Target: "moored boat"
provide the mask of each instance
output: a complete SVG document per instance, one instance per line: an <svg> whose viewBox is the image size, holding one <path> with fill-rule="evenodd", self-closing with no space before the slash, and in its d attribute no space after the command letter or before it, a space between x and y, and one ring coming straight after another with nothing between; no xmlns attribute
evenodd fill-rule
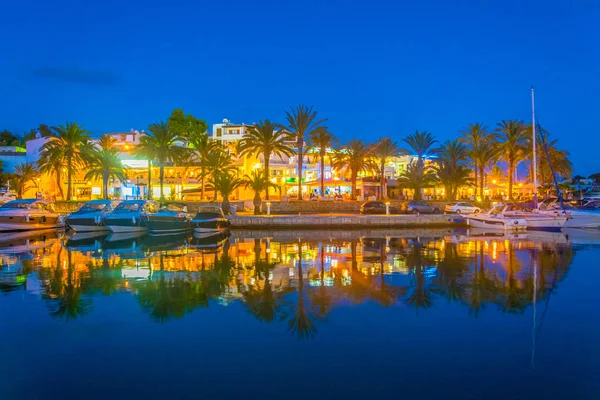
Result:
<svg viewBox="0 0 600 400"><path fill-rule="evenodd" d="M106 231L110 230L104 225L104 216L113 210L117 206L118 202L109 200L93 200L84 204L79 210L68 215L65 219L65 224L72 229L78 232L91 232Z"/></svg>
<svg viewBox="0 0 600 400"><path fill-rule="evenodd" d="M521 218L509 217L505 216L503 212L505 208L505 204L499 203L494 206L486 213L472 214L465 217L469 226L475 228L509 231L523 231L527 229L528 223L527 219Z"/></svg>
<svg viewBox="0 0 600 400"><path fill-rule="evenodd" d="M582 207L576 208L566 205L561 205L558 199L548 199L539 204L536 212L543 215L558 216L566 216L568 219L562 228L589 228L593 229L600 228L600 210L591 205L587 205Z"/></svg>
<svg viewBox="0 0 600 400"><path fill-rule="evenodd" d="M11 201L0 206L0 231L18 231L60 228L64 226L62 218L54 209L53 203L45 200L35 199L22 199Z"/></svg>
<svg viewBox="0 0 600 400"><path fill-rule="evenodd" d="M182 203L170 203L158 209L158 212L144 216L145 222L151 235L176 234L192 230L192 216L187 211L187 206Z"/></svg>
<svg viewBox="0 0 600 400"><path fill-rule="evenodd" d="M224 215L221 208L218 206L201 206L192 220L192 225L195 233L212 233L225 232L231 227L231 223Z"/></svg>
<svg viewBox="0 0 600 400"><path fill-rule="evenodd" d="M159 207L158 203L148 200L127 200L122 202L111 212L104 216L104 224L112 233L139 232L147 232L148 230L145 217L158 211Z"/></svg>

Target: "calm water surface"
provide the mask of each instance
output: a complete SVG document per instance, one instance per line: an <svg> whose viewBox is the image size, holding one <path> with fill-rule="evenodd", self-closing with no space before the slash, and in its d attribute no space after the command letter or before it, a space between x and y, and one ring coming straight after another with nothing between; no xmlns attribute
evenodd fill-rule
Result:
<svg viewBox="0 0 600 400"><path fill-rule="evenodd" d="M600 262L600 233L570 232L566 234L493 235L477 232L443 231L277 232L234 231L231 236L210 238L177 237L69 236L51 232L0 237L0 399L139 398L343 398L600 399Z"/></svg>

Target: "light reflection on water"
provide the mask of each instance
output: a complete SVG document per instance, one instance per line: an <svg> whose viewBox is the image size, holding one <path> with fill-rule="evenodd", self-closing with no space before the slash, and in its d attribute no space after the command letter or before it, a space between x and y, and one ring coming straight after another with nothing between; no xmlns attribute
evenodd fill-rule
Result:
<svg viewBox="0 0 600 400"><path fill-rule="evenodd" d="M517 315L531 349L531 370L536 366L536 348L552 298L569 276L572 263L578 252L592 252L599 256L597 233L543 234L496 234L439 230L405 231L303 232L234 231L232 235L223 235L206 238L181 237L62 235L54 231L0 238L0 287L7 299L25 295L26 303L11 302L12 306L27 308L40 301L51 318L47 324L66 323L73 324L93 322L108 295L121 303L113 306L113 318L118 319L128 297L136 300L139 315L152 324L171 324L204 313L202 309L235 310L238 319L247 314L258 322L272 324L280 335L318 343L320 334L354 335L337 325L365 306L376 316L381 308L397 309L407 325L425 317L433 330L445 323L436 309L450 310L455 315L466 314L473 320L495 318L497 322L486 329L502 329L502 325L516 323L508 315ZM396 327L398 323L388 317L370 321L381 329ZM0 318L10 325L10 315L0 306ZM14 321L11 332L19 332L21 321ZM296 342L286 342L289 347L300 346ZM173 327L169 334L178 336ZM238 331L239 339L245 335Z"/></svg>

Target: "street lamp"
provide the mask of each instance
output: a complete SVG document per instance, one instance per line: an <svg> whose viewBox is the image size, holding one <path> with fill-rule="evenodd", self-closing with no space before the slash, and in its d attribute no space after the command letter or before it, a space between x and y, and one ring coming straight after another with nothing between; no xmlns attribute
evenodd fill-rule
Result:
<svg viewBox="0 0 600 400"><path fill-rule="evenodd" d="M270 208L271 204L270 202L266 202L267 211L267 215L270 216Z"/></svg>
<svg viewBox="0 0 600 400"><path fill-rule="evenodd" d="M386 207L386 215L390 215L389 206L390 206L390 202L389 201L385 203Z"/></svg>

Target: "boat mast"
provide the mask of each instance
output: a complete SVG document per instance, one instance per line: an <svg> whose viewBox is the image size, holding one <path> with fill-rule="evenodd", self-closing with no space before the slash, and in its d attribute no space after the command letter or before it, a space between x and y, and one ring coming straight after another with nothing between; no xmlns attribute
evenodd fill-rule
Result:
<svg viewBox="0 0 600 400"><path fill-rule="evenodd" d="M533 198L535 206L537 206L537 163L536 140L536 129L535 114L534 93L534 89L535 88L531 87L531 92L532 114L532 132L533 154Z"/></svg>

